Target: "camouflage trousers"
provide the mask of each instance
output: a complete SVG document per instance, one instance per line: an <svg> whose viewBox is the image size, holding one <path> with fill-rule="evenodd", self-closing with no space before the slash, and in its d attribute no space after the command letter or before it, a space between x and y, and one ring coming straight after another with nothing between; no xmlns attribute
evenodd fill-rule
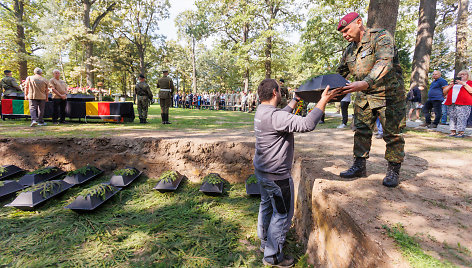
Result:
<svg viewBox="0 0 472 268"><path fill-rule="evenodd" d="M383 130L383 138L386 143L385 159L390 162L399 163L403 162L405 154L404 151L404 146L405 142L403 136L402 131L405 126L406 106L406 102L400 102L392 105L390 104L385 107L371 109L368 105L364 108L354 105L355 120L354 121L356 129L354 137L354 156L357 157L368 158L371 146L373 131L377 117L379 117Z"/></svg>
<svg viewBox="0 0 472 268"><path fill-rule="evenodd" d="M282 109L286 107L288 103L288 102L287 98L283 97L282 96L280 103L277 107Z"/></svg>
<svg viewBox="0 0 472 268"><path fill-rule="evenodd" d="M139 96L138 94L137 99L137 108L140 120L141 119L147 119L149 103L149 98L146 96Z"/></svg>
<svg viewBox="0 0 472 268"><path fill-rule="evenodd" d="M168 114L169 112L169 108L171 107L172 103L172 99L170 98L161 98L160 100L161 114Z"/></svg>

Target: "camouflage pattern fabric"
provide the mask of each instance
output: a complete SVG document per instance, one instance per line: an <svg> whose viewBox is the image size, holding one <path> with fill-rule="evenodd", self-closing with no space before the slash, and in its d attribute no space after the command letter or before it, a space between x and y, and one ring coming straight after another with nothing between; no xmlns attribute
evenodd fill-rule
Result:
<svg viewBox="0 0 472 268"><path fill-rule="evenodd" d="M378 116L384 129L384 139L386 143L386 150L385 157L388 161L398 163L402 162L404 157L404 140L401 132L405 125L406 107L405 91L402 73L392 35L383 29L366 29L364 36L358 44L351 42L346 49L337 70L339 74L346 78L350 75L352 81L366 81L369 85L367 90L355 93L354 102L355 127L357 127L354 138L354 157L368 157L371 145L372 129Z"/></svg>
<svg viewBox="0 0 472 268"><path fill-rule="evenodd" d="M356 105L354 107L354 114L355 112L354 122L356 129L354 137L354 156L357 157L368 158L370 150L374 126L378 116L383 129L383 138L386 143L385 159L390 162L399 163L403 162L404 156L404 148L405 142L403 136L402 131L406 123L405 117L406 107L406 103L400 102L394 105L390 105L372 110L369 106L362 108Z"/></svg>
<svg viewBox="0 0 472 268"><path fill-rule="evenodd" d="M3 93L6 95L12 93L18 92L22 92L21 88L16 81L16 79L12 77L6 76L1 80L0 84L1 88L0 89L2 89L6 92ZM0 94L2 91L3 90L0 90Z"/></svg>
<svg viewBox="0 0 472 268"><path fill-rule="evenodd" d="M141 119L147 119L148 113L149 102L149 98L146 96L142 96L138 95L137 98L137 108L140 120Z"/></svg>
<svg viewBox="0 0 472 268"><path fill-rule="evenodd" d="M351 81L365 81L369 84L369 88L365 91L357 92L353 103L363 108L367 103L373 109L385 106L389 103L405 102L405 98L406 92L404 86L402 71L392 36L386 31L382 29L367 29L360 43L351 42L346 49L343 55L339 66L337 72L346 78L350 74L352 77Z"/></svg>

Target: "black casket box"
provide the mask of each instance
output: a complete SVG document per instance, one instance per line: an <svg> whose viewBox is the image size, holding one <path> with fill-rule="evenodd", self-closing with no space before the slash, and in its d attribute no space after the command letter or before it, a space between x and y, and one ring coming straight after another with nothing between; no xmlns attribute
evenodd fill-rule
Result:
<svg viewBox="0 0 472 268"><path fill-rule="evenodd" d="M298 88L295 92L300 98L307 102L318 102L321 98L323 92L327 85L330 85L330 90L342 87L344 87L348 82L345 78L338 74L326 74L328 75L323 75L313 78L309 80ZM347 94L343 94L331 100L330 102L339 102Z"/></svg>
<svg viewBox="0 0 472 268"><path fill-rule="evenodd" d="M24 189L24 186L15 181L5 180L7 181L1 181L0 184L0 199L3 198L4 198L14 193L23 189Z"/></svg>
<svg viewBox="0 0 472 268"><path fill-rule="evenodd" d="M163 179L160 180L153 189L157 190L161 192L175 191L179 186L181 182L181 181L186 177L178 172L176 172L177 174L177 179L171 182L168 182Z"/></svg>
<svg viewBox="0 0 472 268"><path fill-rule="evenodd" d="M44 183L44 187L38 189L30 190L32 191L21 192L13 202L4 206L8 207L15 207L22 210L31 210L35 207L59 194L60 194L67 190L73 186L61 180L51 180L53 181L48 181ZM50 185L49 190L44 190L49 188L45 185Z"/></svg>
<svg viewBox="0 0 472 268"><path fill-rule="evenodd" d="M68 183L73 185L77 185L82 184L101 175L103 172L103 170L101 170L95 167L91 166L87 166L85 167L90 167L90 169L86 170L85 174L81 173L73 174L68 174L63 180Z"/></svg>
<svg viewBox="0 0 472 268"><path fill-rule="evenodd" d="M208 195L219 195L223 193L224 184L225 182L223 178L217 173L210 173L210 174L206 176L214 175L212 176L217 176L221 182L215 183L211 183L207 181L205 181L205 178L199 190L204 193Z"/></svg>
<svg viewBox="0 0 472 268"><path fill-rule="evenodd" d="M30 186L43 182L57 178L66 173L59 168L52 166L44 168L47 169L54 169L54 170L48 173L42 174L27 174L20 178L19 183L26 186Z"/></svg>
<svg viewBox="0 0 472 268"><path fill-rule="evenodd" d="M2 180L6 179L10 177L12 177L25 171L25 170L22 169L14 165L6 165L2 167L6 170L1 174L0 175L0 180Z"/></svg>
<svg viewBox="0 0 472 268"><path fill-rule="evenodd" d="M103 183L100 185L105 185L110 188L105 193L103 197L102 197L95 195L79 196L75 199L72 203L65 207L74 211L79 212L91 211L95 209L104 203L113 196L121 190L122 188L117 187L110 185L107 183Z"/></svg>
<svg viewBox="0 0 472 268"><path fill-rule="evenodd" d="M134 168L125 168L127 169L131 169L135 171L135 173L131 175L118 175L114 174L111 178L110 181L110 185L118 187L125 187L127 186L142 174L142 172L133 167Z"/></svg>
<svg viewBox="0 0 472 268"><path fill-rule="evenodd" d="M254 174L251 175L247 177L245 184L246 186L246 193L249 195L260 195L260 184Z"/></svg>

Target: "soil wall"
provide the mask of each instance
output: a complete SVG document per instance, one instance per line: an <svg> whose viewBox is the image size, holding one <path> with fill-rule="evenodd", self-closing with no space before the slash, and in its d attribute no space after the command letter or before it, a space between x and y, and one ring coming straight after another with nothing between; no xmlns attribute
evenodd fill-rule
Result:
<svg viewBox="0 0 472 268"><path fill-rule="evenodd" d="M292 175L294 180L295 190L295 203L294 224L298 237L305 247L309 262L317 267L334 267L338 268L357 267L393 267L391 258L386 254L382 247L367 235L363 231L345 209L330 197L343 194L342 190L333 189L323 179L323 174L313 173L311 167L316 166L315 160L298 158L295 163Z"/></svg>
<svg viewBox="0 0 472 268"><path fill-rule="evenodd" d="M246 142L209 141L165 138L80 138L51 138L49 139L0 139L0 157L3 163L13 164L25 169L32 170L41 166L54 165L66 170L73 170L87 164L94 165L108 172L125 167L132 166L144 171L148 177L158 177L164 170L173 169L186 175L191 181L199 182L202 177L211 172L217 173L230 182L243 182L253 171L252 161L254 150L254 143Z"/></svg>

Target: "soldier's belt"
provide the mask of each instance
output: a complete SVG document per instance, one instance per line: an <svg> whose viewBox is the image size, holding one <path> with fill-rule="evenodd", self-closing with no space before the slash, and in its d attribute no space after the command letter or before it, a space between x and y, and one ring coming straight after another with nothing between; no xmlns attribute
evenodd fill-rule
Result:
<svg viewBox="0 0 472 268"><path fill-rule="evenodd" d="M171 89L160 89L160 91L171 92Z"/></svg>

